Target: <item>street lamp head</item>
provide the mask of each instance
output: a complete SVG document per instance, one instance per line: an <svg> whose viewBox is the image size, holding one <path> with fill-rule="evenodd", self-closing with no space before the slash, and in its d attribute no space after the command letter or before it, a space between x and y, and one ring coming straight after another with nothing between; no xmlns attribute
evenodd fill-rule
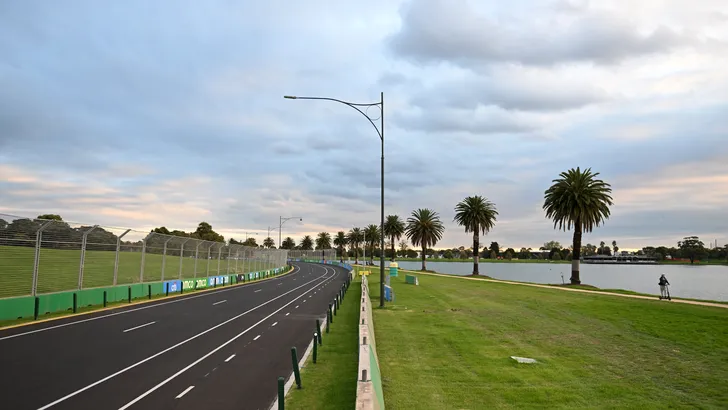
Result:
<svg viewBox="0 0 728 410"><path fill-rule="evenodd" d="M297 99L297 97L296 96L286 95L283 97L286 99Z"/></svg>

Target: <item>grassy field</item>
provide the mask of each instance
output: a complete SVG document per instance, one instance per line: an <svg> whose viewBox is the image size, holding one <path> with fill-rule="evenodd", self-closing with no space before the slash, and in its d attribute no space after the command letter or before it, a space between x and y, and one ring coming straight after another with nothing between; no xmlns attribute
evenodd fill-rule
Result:
<svg viewBox="0 0 728 410"><path fill-rule="evenodd" d="M635 300L610 296L583 294L522 286L419 275L420 286L406 285L403 277L391 278L397 301L373 313L387 409L559 408L728 408L728 391L724 388L728 375L728 310L655 301ZM540 363L533 365L519 364L510 359L511 355L534 358ZM378 298L377 275L371 275L371 298Z"/></svg>
<svg viewBox="0 0 728 410"><path fill-rule="evenodd" d="M73 289L77 288L81 254L80 250L41 249L39 258L38 293L45 293ZM34 248L15 246L0 246L0 298L5 297L29 295L31 291L34 259ZM144 282L159 281L162 277L162 264L165 259L164 273L165 279L174 279L179 277L181 264L183 278L191 278L195 276L195 259L190 257L168 256L164 259L162 255L146 253L145 259ZM83 288L112 286L115 258L115 251L87 251L85 258ZM138 283L140 279L141 261L142 254L138 252L120 252L117 284ZM227 259L220 260L220 268L218 272L217 259L209 260L209 275L241 273L275 268L264 261L241 261L230 260L229 272L227 268ZM208 261L207 257L197 259L197 277L206 276Z"/></svg>
<svg viewBox="0 0 728 410"><path fill-rule="evenodd" d="M357 302L361 296L361 282L357 280L350 285L340 310L335 317L329 334L324 333L323 344L319 347L317 363L313 365L311 356L301 372L302 389L299 390L293 387L286 399L286 409L329 409L334 410L354 408L356 398L358 359L358 322L359 314Z"/></svg>

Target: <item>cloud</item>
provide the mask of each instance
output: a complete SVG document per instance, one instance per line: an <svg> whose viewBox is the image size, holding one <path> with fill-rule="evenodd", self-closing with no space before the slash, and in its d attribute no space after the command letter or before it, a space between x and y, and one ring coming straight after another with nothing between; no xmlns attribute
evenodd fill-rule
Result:
<svg viewBox="0 0 728 410"><path fill-rule="evenodd" d="M513 62L529 65L551 65L566 62L589 62L599 64L615 64L629 58L650 54L667 52L699 43L697 39L662 25L646 31L623 17L606 11L571 8L569 20L559 19L554 16L534 20L532 16L498 20L487 16L467 0L448 1L440 0L413 0L401 9L402 27L391 39L391 46L395 53L419 63L447 61L466 66L497 62Z"/></svg>

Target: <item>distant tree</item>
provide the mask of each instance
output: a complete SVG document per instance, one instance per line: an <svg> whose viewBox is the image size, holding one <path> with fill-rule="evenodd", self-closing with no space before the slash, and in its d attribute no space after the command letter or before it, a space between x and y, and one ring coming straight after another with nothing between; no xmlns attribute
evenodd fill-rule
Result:
<svg viewBox="0 0 728 410"><path fill-rule="evenodd" d="M257 248L258 246L256 239L253 237L248 237L242 244L245 246Z"/></svg>
<svg viewBox="0 0 728 410"><path fill-rule="evenodd" d="M386 237L390 238L392 253L391 251L392 259L390 260L395 261L395 242L401 238L404 234L405 228L404 220L403 222L398 215L388 215L384 223L384 232Z"/></svg>
<svg viewBox="0 0 728 410"><path fill-rule="evenodd" d="M401 241L399 244L399 250L398 255L405 256L408 249L408 245L406 241Z"/></svg>
<svg viewBox="0 0 728 410"><path fill-rule="evenodd" d="M150 232L166 235L170 235L171 233L166 227L162 226L162 227L155 228Z"/></svg>
<svg viewBox="0 0 728 410"><path fill-rule="evenodd" d="M224 237L213 230L211 225L206 222L200 222L195 232L193 232L191 236L195 238L201 239L207 241L220 242L224 242Z"/></svg>
<svg viewBox="0 0 728 410"><path fill-rule="evenodd" d="M486 235L494 227L498 213L494 204L486 198L479 195L468 196L456 205L455 210L454 222L463 227L466 233L473 233L473 244L472 249L475 256L473 260L473 275L479 275L479 267L478 252L480 245L480 234Z"/></svg>
<svg viewBox="0 0 728 410"><path fill-rule="evenodd" d="M59 221L63 221L62 217L60 215L54 214L45 214L37 216L37 219L48 220Z"/></svg>
<svg viewBox="0 0 728 410"><path fill-rule="evenodd" d="M413 211L407 221L407 225L405 230L405 234L414 246L421 246L422 252L421 256L422 262L422 270L426 270L426 256L425 252L427 248L435 246L438 241L442 239L442 235L444 231L444 227L438 215L435 211L426 208Z"/></svg>
<svg viewBox="0 0 728 410"><path fill-rule="evenodd" d="M305 251L313 250L313 240L310 235L306 235L301 241L299 245L301 250L307 250Z"/></svg>
<svg viewBox="0 0 728 410"><path fill-rule="evenodd" d="M333 241L334 245L337 247L337 251L340 258L340 262L344 263L343 262L343 260L344 250L347 244L347 239L346 235L344 231L339 231Z"/></svg>
<svg viewBox="0 0 728 410"><path fill-rule="evenodd" d="M241 245L242 243L243 242L238 241L231 237L228 241L228 245Z"/></svg>
<svg viewBox="0 0 728 410"><path fill-rule="evenodd" d="M510 260L514 257L513 256L514 253L512 248L508 248L505 252L504 257L505 259Z"/></svg>
<svg viewBox="0 0 728 410"><path fill-rule="evenodd" d="M491 251L491 258L496 259L500 254L500 247L498 243L499 242L491 242L489 249ZM496 256L492 256L493 252L495 255Z"/></svg>
<svg viewBox="0 0 728 410"><path fill-rule="evenodd" d="M355 227L348 232L347 236L347 240L350 246L350 248L354 250L355 264L358 264L358 258L360 254L359 251L359 246L363 240L363 233L361 228Z"/></svg>
<svg viewBox="0 0 728 410"><path fill-rule="evenodd" d="M495 251L491 250L490 253L490 258L493 259L497 259L498 256Z"/></svg>
<svg viewBox="0 0 728 410"><path fill-rule="evenodd" d="M318 250L324 250L329 249L331 248L331 244L332 242L330 233L326 232L320 232L315 240L316 248Z"/></svg>
<svg viewBox="0 0 728 410"><path fill-rule="evenodd" d="M445 250L443 257L446 259L451 259L453 258L453 254L451 250L447 249L449 250Z"/></svg>
<svg viewBox="0 0 728 410"><path fill-rule="evenodd" d="M597 254L597 248L596 246L591 244L586 244L588 245L583 246L581 251L583 256L592 256Z"/></svg>
<svg viewBox="0 0 728 410"><path fill-rule="evenodd" d="M287 237L282 241L281 248L282 249L286 249L291 250L295 248L295 242L292 237Z"/></svg>
<svg viewBox="0 0 728 410"><path fill-rule="evenodd" d="M619 246L618 248L616 240L613 240L612 243L613 254L616 256L618 254Z"/></svg>
<svg viewBox="0 0 728 410"><path fill-rule="evenodd" d="M562 249L562 245L557 241L548 241L539 249L543 250L547 250L558 249L558 250Z"/></svg>
<svg viewBox="0 0 728 410"><path fill-rule="evenodd" d="M369 254L370 260L373 264L374 253L374 249L379 243L381 239L380 227L374 224L369 224L364 230L364 235L367 247L367 253Z"/></svg>
<svg viewBox="0 0 728 410"><path fill-rule="evenodd" d="M511 253L511 257L513 257L516 253L516 252L513 248L509 247L510 248L507 248L505 252L509 252Z"/></svg>
<svg viewBox="0 0 728 410"><path fill-rule="evenodd" d="M521 248L518 254L518 258L521 259L530 259L531 257L531 248Z"/></svg>
<svg viewBox="0 0 728 410"><path fill-rule="evenodd" d="M266 248L270 248L274 246L275 242L274 241L271 237L266 237L263 242L263 246Z"/></svg>
<svg viewBox="0 0 728 410"><path fill-rule="evenodd" d="M557 260L562 260L562 258L560 252L553 250L551 251L556 251L553 253L553 257L550 259L554 260L559 261Z"/></svg>
<svg viewBox="0 0 728 410"><path fill-rule="evenodd" d="M572 284L580 284L580 266L579 262L581 248L582 232L591 232L593 228L606 220L610 214L609 206L613 205L610 185L601 180L596 178L600 173L593 173L590 168L583 171L578 167L561 173L558 179L552 180L553 184L544 193L544 202L543 207L547 218L554 220L554 228L563 229L567 231L573 227L574 231L572 248L574 253L573 255L572 272L570 280Z"/></svg>
<svg viewBox="0 0 728 410"><path fill-rule="evenodd" d="M692 265L696 259L700 259L705 255L706 251L703 243L698 236L689 236L678 242L678 246L683 255L689 258Z"/></svg>
<svg viewBox="0 0 728 410"><path fill-rule="evenodd" d="M406 252L406 257L409 258L416 258L418 255L417 251L416 251L412 249L408 249Z"/></svg>

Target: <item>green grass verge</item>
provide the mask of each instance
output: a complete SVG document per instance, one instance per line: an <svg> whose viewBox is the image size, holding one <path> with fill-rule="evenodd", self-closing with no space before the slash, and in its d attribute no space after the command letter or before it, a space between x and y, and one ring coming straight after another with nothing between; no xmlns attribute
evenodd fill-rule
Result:
<svg viewBox="0 0 728 410"><path fill-rule="evenodd" d="M77 288L81 253L80 250L41 249L39 259L38 294L69 290ZM0 297L24 296L31 294L35 249L31 247L9 246L0 246ZM187 279L195 277L195 258L174 256L163 257L163 255L147 253L145 259L144 282L161 281L163 260L165 279L179 279L181 265L182 278ZM115 251L87 251L85 258L83 288L111 286L113 282ZM221 260L219 271L217 259L208 260L206 256L197 259L196 277L207 276L208 271L210 276L241 273L272 269L277 266L259 261L253 263L231 260ZM117 284L126 284L139 283L141 267L141 252L120 252Z"/></svg>
<svg viewBox="0 0 728 410"><path fill-rule="evenodd" d="M403 277L391 278L397 301L373 312L386 404L388 409L501 408L728 408L728 391L724 388L728 375L728 310L716 308L561 291L550 289L419 275L419 286L405 285ZM517 364L510 355L536 358L540 363L533 365ZM378 298L377 276L371 274L371 298Z"/></svg>
<svg viewBox="0 0 728 410"><path fill-rule="evenodd" d="M286 409L329 409L334 410L355 408L358 362L358 332L359 306L358 301L361 296L361 286L358 279L350 285L340 310L335 317L328 334L324 333L322 343L318 351L317 363L313 364L311 355L301 373L302 389L292 388L287 397L285 405Z"/></svg>

